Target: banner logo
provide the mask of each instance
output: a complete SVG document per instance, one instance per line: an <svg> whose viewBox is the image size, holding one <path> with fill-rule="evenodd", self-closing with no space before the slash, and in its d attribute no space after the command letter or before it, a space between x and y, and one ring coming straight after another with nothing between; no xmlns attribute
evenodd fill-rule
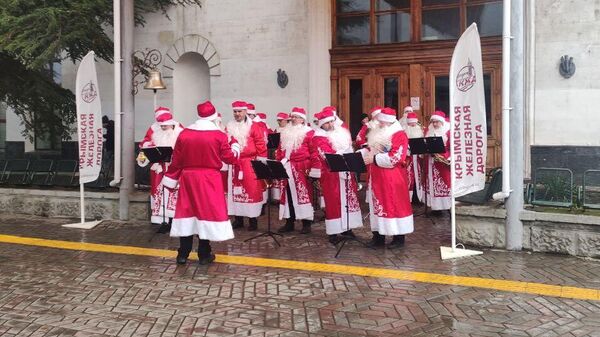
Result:
<svg viewBox="0 0 600 337"><path fill-rule="evenodd" d="M95 100L95 99L98 95L98 90L97 92L96 87L93 82L88 82L83 88L81 92L81 94L82 100L86 102L86 103L90 103Z"/></svg>
<svg viewBox="0 0 600 337"><path fill-rule="evenodd" d="M473 87L476 82L476 76L475 69L472 65L469 59L467 66L462 67L458 73L456 79L456 88L462 92L466 92Z"/></svg>

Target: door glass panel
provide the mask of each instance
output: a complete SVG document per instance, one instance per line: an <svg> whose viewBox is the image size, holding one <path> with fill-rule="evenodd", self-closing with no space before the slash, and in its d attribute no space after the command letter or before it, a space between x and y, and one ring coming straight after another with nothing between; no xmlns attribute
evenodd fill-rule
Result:
<svg viewBox="0 0 600 337"><path fill-rule="evenodd" d="M349 103L350 129L353 136L357 134L361 127L361 116L363 112L363 83L362 79L349 79Z"/></svg>
<svg viewBox="0 0 600 337"><path fill-rule="evenodd" d="M377 42L381 43L406 42L410 40L410 35L411 17L409 12L399 12L388 14L377 15Z"/></svg>
<svg viewBox="0 0 600 337"><path fill-rule="evenodd" d="M363 16L339 17L337 19L337 27L336 31L337 37L337 45L353 45L368 44L370 41L370 23L369 16Z"/></svg>
<svg viewBox="0 0 600 337"><path fill-rule="evenodd" d="M370 1L360 0L337 0L336 5L337 13L365 12L370 11Z"/></svg>
<svg viewBox="0 0 600 337"><path fill-rule="evenodd" d="M480 5L467 7L467 28L471 23L475 22L479 31L480 36L484 37L489 36L498 36L502 34L503 7L501 2L499 3L491 3Z"/></svg>
<svg viewBox="0 0 600 337"><path fill-rule="evenodd" d="M484 87L485 103L486 113L487 135L490 136L492 135L492 126L493 120L492 116L491 95L491 74L483 74L484 82Z"/></svg>
<svg viewBox="0 0 600 337"><path fill-rule="evenodd" d="M422 24L421 28L422 34L421 39L425 41L432 40L440 40L457 39L459 35L460 27L459 23L460 19L459 8L452 8L450 9L426 10L422 11Z"/></svg>
<svg viewBox="0 0 600 337"><path fill-rule="evenodd" d="M436 110L440 110L444 112L448 117L449 111L449 76L435 76L435 101L434 105Z"/></svg>
<svg viewBox="0 0 600 337"><path fill-rule="evenodd" d="M447 76L435 76L435 109L443 111L448 117L449 115L449 77ZM486 113L487 135L491 137L493 120L492 116L491 95L491 74L488 73L483 75L484 83L484 87L485 103Z"/></svg>
<svg viewBox="0 0 600 337"><path fill-rule="evenodd" d="M385 107L389 107L395 109L398 113L398 102L399 82L398 77L385 77L384 80L384 103L383 101Z"/></svg>
<svg viewBox="0 0 600 337"><path fill-rule="evenodd" d="M392 10L399 9L410 8L410 0L377 0L376 5L376 10L379 11Z"/></svg>

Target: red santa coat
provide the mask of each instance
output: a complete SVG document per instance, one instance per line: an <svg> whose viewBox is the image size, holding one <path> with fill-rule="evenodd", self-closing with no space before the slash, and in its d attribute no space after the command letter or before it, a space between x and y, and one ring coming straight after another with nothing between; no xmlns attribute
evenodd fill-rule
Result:
<svg viewBox="0 0 600 337"><path fill-rule="evenodd" d="M413 191L416 190L418 200L423 201L424 199L424 195L423 176L422 171L423 165L423 159L418 155L408 155L407 158L407 165L408 179L410 199L412 202L413 195ZM413 127L407 126L407 129L405 129L409 138L419 138L424 137L423 131L420 125L418 125Z"/></svg>
<svg viewBox="0 0 600 337"><path fill-rule="evenodd" d="M231 136L238 140L242 148L239 160L237 166L230 166L228 178L228 191L227 198L229 215L248 217L254 218L260 216L264 199L263 193L265 186L263 180L257 180L251 165L251 161L256 159L266 152L266 145L262 126L247 119L244 122L248 128L246 134L235 134L234 130L230 126L228 131Z"/></svg>
<svg viewBox="0 0 600 337"><path fill-rule="evenodd" d="M222 184L220 170L223 163L232 164L237 164L236 155L229 145L228 138L212 121L199 120L181 132L175 146L171 164L162 182L166 187L173 188L179 185L179 194L174 218L170 235L176 237L198 235L200 239L215 241L222 241L234 238L232 227L227 214L227 207Z"/></svg>
<svg viewBox="0 0 600 337"><path fill-rule="evenodd" d="M353 152L350 135L344 128L345 133L339 130L328 132L320 129L316 131L312 141L315 150L312 154L313 159L313 163L318 162L318 167L311 167L311 176L319 179L324 200L325 206L325 215L326 233L329 235L338 234L347 230L362 226L362 219L357 190L357 182L353 173L348 174L336 172L331 172L327 163L325 154L340 154ZM346 206L348 206L348 214L346 214Z"/></svg>
<svg viewBox="0 0 600 337"><path fill-rule="evenodd" d="M282 133L279 149L276 152L276 159L282 162L290 179L280 181L280 200L279 219L290 218L289 204L286 188L289 183L292 197L292 202L297 220L313 220L314 216L314 211L311 200L312 192L312 186L308 180L308 176L311 165L311 157L310 148L314 131L308 126L303 125L299 126L286 128ZM300 131L301 135L297 140L296 146L285 146L285 140L287 132L295 132ZM294 128L301 128L301 130Z"/></svg>
<svg viewBox="0 0 600 337"><path fill-rule="evenodd" d="M367 136L368 126L367 124L363 124L356 137L355 142L356 146L359 148L364 146L367 142Z"/></svg>
<svg viewBox="0 0 600 337"><path fill-rule="evenodd" d="M174 217L177 198L177 189L168 190L163 188L161 181L170 163L162 162L151 164L150 171L150 183L151 223L159 224ZM174 131L175 133L175 138L168 141L169 144L163 143L166 141L160 138L162 131L158 123L153 123L147 131L145 136L139 145L140 149L149 148L160 146L167 146L174 147L176 139L183 129L181 124L175 125ZM143 161L138 161L139 166L144 167L151 163L147 159Z"/></svg>
<svg viewBox="0 0 600 337"><path fill-rule="evenodd" d="M447 210L451 208L452 201L451 196L451 173L450 166L435 159L433 155L426 158L426 180L424 184L426 192L427 204L433 210ZM445 152L438 154L449 161L450 158L450 131L442 130L445 144ZM428 136L434 136L435 131L427 129L426 134Z"/></svg>
<svg viewBox="0 0 600 337"><path fill-rule="evenodd" d="M412 233L414 229L412 207L409 199L406 164L406 159L409 139L399 123L395 122L386 129L384 139L385 152L376 155L373 163L369 169L369 180L370 198L369 202L371 231L376 231L383 235L398 235Z"/></svg>

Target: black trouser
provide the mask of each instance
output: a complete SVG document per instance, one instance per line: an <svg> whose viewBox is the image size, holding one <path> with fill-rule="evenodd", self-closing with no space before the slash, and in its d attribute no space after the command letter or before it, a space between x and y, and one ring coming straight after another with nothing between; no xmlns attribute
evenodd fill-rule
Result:
<svg viewBox="0 0 600 337"><path fill-rule="evenodd" d="M193 236L188 236L184 237L180 237L180 247L178 250L178 255L188 257L193 247ZM200 239L198 247L198 258L205 258L210 256L212 249L209 240Z"/></svg>
<svg viewBox="0 0 600 337"><path fill-rule="evenodd" d="M290 187L288 182L288 184L286 186L286 191L288 204L289 208L290 216L288 219L288 221L293 222L296 220L295 210L293 205L293 201Z"/></svg>

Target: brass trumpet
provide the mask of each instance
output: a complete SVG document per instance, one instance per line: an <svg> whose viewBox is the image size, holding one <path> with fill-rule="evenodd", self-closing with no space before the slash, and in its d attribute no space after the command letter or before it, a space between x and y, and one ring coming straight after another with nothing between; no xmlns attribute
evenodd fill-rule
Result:
<svg viewBox="0 0 600 337"><path fill-rule="evenodd" d="M438 154L434 154L434 158L433 156L434 161L437 161L446 165L450 165L450 161L442 156L443 155Z"/></svg>

